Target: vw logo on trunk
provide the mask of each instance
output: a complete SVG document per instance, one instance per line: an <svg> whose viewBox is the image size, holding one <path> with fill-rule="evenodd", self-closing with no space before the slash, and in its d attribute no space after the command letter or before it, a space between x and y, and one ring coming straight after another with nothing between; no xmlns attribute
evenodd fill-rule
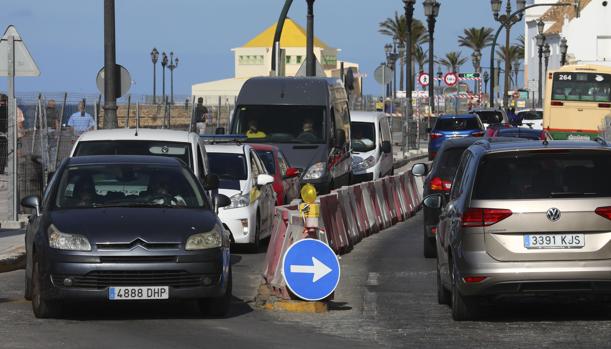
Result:
<svg viewBox="0 0 611 349"><path fill-rule="evenodd" d="M561 217L561 213L559 209L555 208L550 208L547 212L546 214L548 219L553 222L554 222L558 221Z"/></svg>

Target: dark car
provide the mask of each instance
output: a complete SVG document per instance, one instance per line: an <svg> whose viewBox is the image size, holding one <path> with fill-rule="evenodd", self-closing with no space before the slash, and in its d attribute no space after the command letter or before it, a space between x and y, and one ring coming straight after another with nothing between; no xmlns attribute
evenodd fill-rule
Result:
<svg viewBox="0 0 611 349"><path fill-rule="evenodd" d="M412 171L414 175L421 176L426 175L424 182L424 192L423 197L438 193L449 194L451 190L454 177L462 155L466 149L481 138L475 137L467 137L467 138L448 140L443 144L429 170L427 164L416 164ZM424 222L424 229L423 250L425 258L432 258L436 257L436 242L435 242L437 226L439 219L440 210L424 206L423 208ZM523 139L513 138L496 138L488 140L491 142L508 142L527 141Z"/></svg>
<svg viewBox="0 0 611 349"><path fill-rule="evenodd" d="M229 204L229 198L220 195L214 198L216 208L210 207L203 187L189 168L181 161L173 158L142 156L97 156L70 158L64 161L50 182L43 199L32 196L23 199L22 205L34 209L26 234L26 254L25 297L32 300L33 312L37 318L61 316L62 304L71 301L102 301L198 299L201 310L215 316L224 316L230 308L232 281L230 262L230 238L214 210Z"/></svg>
<svg viewBox="0 0 611 349"><path fill-rule="evenodd" d="M319 193L324 194L334 189L350 184L352 159L350 129L351 120L346 88L338 78L266 77L258 77L247 80L237 98L236 105L231 124L231 133L249 136L248 142L270 144L279 147L292 165L303 170L300 180L301 184L309 183L314 185Z"/></svg>
<svg viewBox="0 0 611 349"><path fill-rule="evenodd" d="M553 139L549 132L545 130L527 128L525 127L513 127L509 128L499 128L494 130L491 137L506 137L521 138L531 140L548 140L548 141Z"/></svg>
<svg viewBox="0 0 611 349"><path fill-rule="evenodd" d="M491 125L499 124L510 125L510 121L507 115L504 111L500 109L490 108L486 108L482 109L475 109L470 111L469 113L478 115L481 121L487 129Z"/></svg>
<svg viewBox="0 0 611 349"><path fill-rule="evenodd" d="M251 144L257 154L262 161L268 173L274 177L273 189L276 194L276 205L280 206L288 204L294 199L299 198L299 170L290 166L283 153L275 146L263 144Z"/></svg>
<svg viewBox="0 0 611 349"><path fill-rule="evenodd" d="M447 140L468 137L483 137L485 129L478 117L474 114L454 115L451 114L447 115L443 115L439 117L430 133L428 149L429 159L430 160L434 159L442 144Z"/></svg>

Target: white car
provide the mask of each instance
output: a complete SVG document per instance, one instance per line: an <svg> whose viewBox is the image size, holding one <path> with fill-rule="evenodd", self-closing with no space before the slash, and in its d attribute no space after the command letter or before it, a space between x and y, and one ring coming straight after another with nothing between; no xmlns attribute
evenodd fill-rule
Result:
<svg viewBox="0 0 611 349"><path fill-rule="evenodd" d="M391 139L391 135L390 116L383 113L375 112L351 112L351 119L352 167L352 179L353 183L376 180L385 176L393 174L393 157Z"/></svg>
<svg viewBox="0 0 611 349"><path fill-rule="evenodd" d="M251 146L243 144L229 143L225 144L206 144L211 172L219 176L219 194L225 195L231 199L231 205L220 209L218 215L225 227L231 234L233 242L237 244L249 244L254 251L258 251L261 240L271 235L276 199L272 185L274 178L268 174L263 163Z"/></svg>
<svg viewBox="0 0 611 349"><path fill-rule="evenodd" d="M522 125L525 126L533 128L531 129L543 130L543 109L537 108L539 109L527 109L518 111L517 114L518 118L522 120Z"/></svg>

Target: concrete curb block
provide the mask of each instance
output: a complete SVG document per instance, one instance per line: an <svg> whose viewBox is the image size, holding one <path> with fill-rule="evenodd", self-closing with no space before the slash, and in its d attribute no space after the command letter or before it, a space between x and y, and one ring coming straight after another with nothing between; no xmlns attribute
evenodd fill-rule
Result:
<svg viewBox="0 0 611 349"><path fill-rule="evenodd" d="M11 250L7 253L1 256L0 257L0 273L3 273L23 269L25 268L26 254L24 246L20 246Z"/></svg>

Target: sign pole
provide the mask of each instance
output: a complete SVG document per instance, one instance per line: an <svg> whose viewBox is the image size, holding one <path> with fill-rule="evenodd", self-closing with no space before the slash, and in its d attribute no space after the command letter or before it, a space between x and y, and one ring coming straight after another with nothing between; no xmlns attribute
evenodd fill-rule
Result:
<svg viewBox="0 0 611 349"><path fill-rule="evenodd" d="M8 135L12 150L9 160L9 167L11 175L11 195L12 193L10 212L10 218L13 222L18 220L17 211L18 206L17 187L17 139L18 131L15 92L15 37L11 35L8 38L8 111L9 129Z"/></svg>

